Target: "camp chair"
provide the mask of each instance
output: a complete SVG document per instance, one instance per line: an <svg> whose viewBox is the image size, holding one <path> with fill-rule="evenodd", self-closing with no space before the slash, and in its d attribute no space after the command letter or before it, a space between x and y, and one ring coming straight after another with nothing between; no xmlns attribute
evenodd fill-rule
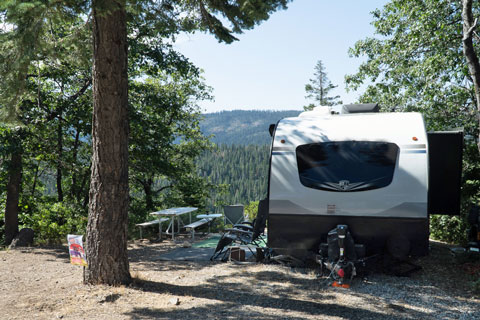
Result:
<svg viewBox="0 0 480 320"><path fill-rule="evenodd" d="M222 256L220 260L225 261L229 252L229 246L233 244L240 246L245 246L255 255L250 246L248 246L252 244L257 247L260 245L252 238L254 232L250 231L244 230L237 228L228 228L230 229L225 229L225 231L218 243L214 253L210 259L212 261Z"/></svg>
<svg viewBox="0 0 480 320"><path fill-rule="evenodd" d="M266 216L268 212L268 204L267 200L261 200L259 203L259 208L257 218L251 223L235 224L233 228L226 229L216 246L214 253L210 259L213 261L222 255L221 261L225 261L229 251L228 247L233 243L236 244L246 246L255 257L256 253L252 250L251 245L259 248L262 242L266 244L264 239L260 237L264 232L266 221Z"/></svg>
<svg viewBox="0 0 480 320"><path fill-rule="evenodd" d="M241 223L244 221L244 206L242 205L229 205L224 207L225 224L229 224L228 223L233 225Z"/></svg>

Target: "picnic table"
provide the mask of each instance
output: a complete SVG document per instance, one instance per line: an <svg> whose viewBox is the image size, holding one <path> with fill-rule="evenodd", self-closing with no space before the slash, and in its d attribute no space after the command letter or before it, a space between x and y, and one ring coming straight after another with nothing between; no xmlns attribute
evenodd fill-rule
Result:
<svg viewBox="0 0 480 320"><path fill-rule="evenodd" d="M177 232L180 230L180 224L184 225L180 218L180 216L186 213L189 213L189 220L191 224L191 212L195 211L199 208L191 207L179 207L177 208L171 208L158 211L150 213L150 215L154 215L158 217L159 219L163 216L170 217L170 222L168 227L167 228L166 232L168 235L170 231L172 235L172 240L174 240L175 228L175 220L177 220L178 227Z"/></svg>

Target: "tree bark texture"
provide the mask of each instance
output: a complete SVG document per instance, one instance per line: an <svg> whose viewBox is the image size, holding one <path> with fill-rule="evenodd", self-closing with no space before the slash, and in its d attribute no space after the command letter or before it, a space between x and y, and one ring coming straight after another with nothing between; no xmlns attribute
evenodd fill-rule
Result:
<svg viewBox="0 0 480 320"><path fill-rule="evenodd" d="M469 72L473 82L475 95L477 111L477 120L480 125L480 64L479 59L475 50L473 42L473 33L476 27L477 19L474 19L472 11L472 0L462 0L462 9L463 31L463 36L462 40L463 44L463 52L466 59ZM480 151L480 133L477 142L478 150Z"/></svg>
<svg viewBox="0 0 480 320"><path fill-rule="evenodd" d="M128 180L128 139L127 92L128 88L127 69L127 37L125 0L99 0L93 2L93 36L94 54L93 61L93 99L92 144L93 148L91 180L89 198L89 215L86 241L88 269L86 273L86 282L92 284L106 284L113 285L126 284L131 281L127 251L127 225L129 197Z"/></svg>
<svg viewBox="0 0 480 320"><path fill-rule="evenodd" d="M8 245L10 244L18 232L18 224L19 202L19 197L21 189L22 167L22 153L20 148L16 148L11 155L10 167L9 174L9 180L7 186L7 193L5 213L5 244Z"/></svg>
<svg viewBox="0 0 480 320"><path fill-rule="evenodd" d="M153 184L153 180L154 179L150 178L143 180L141 179L137 180L140 182L143 187L145 195L146 209L150 211L154 211L153 198L153 193L154 193L152 188Z"/></svg>

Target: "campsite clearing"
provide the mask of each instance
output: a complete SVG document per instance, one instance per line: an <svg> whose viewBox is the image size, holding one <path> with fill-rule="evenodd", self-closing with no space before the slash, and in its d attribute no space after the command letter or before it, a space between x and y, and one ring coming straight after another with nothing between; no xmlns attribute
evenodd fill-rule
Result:
<svg viewBox="0 0 480 320"><path fill-rule="evenodd" d="M186 261L160 261L158 256L182 245L187 238L179 238L176 243L166 240L160 243L139 242L129 243L130 266L134 282L129 286L112 287L104 286L86 286L82 284L82 268L70 264L66 246L38 247L0 251L0 319L22 319L26 317L38 319L259 319L449 319L480 319L480 297L471 291L472 278L479 277L479 264L461 264L456 261L445 244L432 242L431 254L417 261L424 269L408 278L383 275L370 275L367 279L355 278L351 289L329 287L324 278L318 278L312 269L294 269L278 265L250 264L239 265L233 263Z"/></svg>

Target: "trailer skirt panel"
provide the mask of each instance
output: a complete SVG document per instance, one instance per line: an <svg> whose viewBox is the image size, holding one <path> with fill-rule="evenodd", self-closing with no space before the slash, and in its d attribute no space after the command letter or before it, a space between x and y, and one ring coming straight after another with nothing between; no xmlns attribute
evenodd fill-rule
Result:
<svg viewBox="0 0 480 320"><path fill-rule="evenodd" d="M328 232L340 224L346 224L356 244L365 244L367 255L388 252L388 246L399 242L410 247L410 255L415 256L423 256L428 254L429 238L429 220L425 218L362 217L354 216L340 216L284 214L269 213L268 226L268 246L279 254L286 254L301 258L305 258L309 254L318 252L319 244L326 242Z"/></svg>

